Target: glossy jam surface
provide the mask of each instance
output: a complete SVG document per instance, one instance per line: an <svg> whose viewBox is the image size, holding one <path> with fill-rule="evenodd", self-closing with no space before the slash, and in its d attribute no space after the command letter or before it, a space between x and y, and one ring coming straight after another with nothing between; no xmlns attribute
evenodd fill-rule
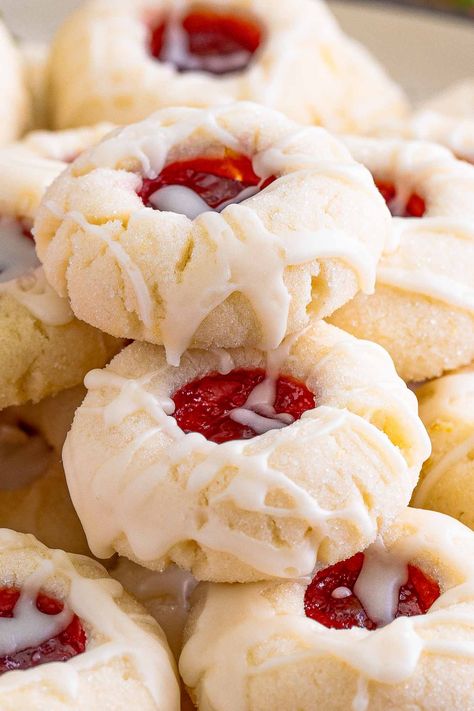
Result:
<svg viewBox="0 0 474 711"><path fill-rule="evenodd" d="M373 630L378 627L368 616L359 600L353 591L364 561L364 553L358 553L350 559L340 562L321 571L316 575L308 587L305 594L305 615L329 628L344 629L359 627ZM408 581L399 589L399 598L396 617L420 615L425 613L440 595L440 590L438 584L426 576L416 566L408 565ZM347 588L351 593L344 597L334 597L333 592L339 588Z"/></svg>
<svg viewBox="0 0 474 711"><path fill-rule="evenodd" d="M180 72L200 71L218 75L223 75L245 70L251 61L253 56L262 43L262 30L258 23L251 19L237 14L232 15L213 9L196 9L180 19L176 18L168 18L151 29L150 48L151 55L160 61L170 63Z"/></svg>
<svg viewBox="0 0 474 711"><path fill-rule="evenodd" d="M378 189L384 198L392 214L399 217L409 217L422 218L426 211L426 204L424 200L420 195L413 193L410 195L406 204L401 206L397 204L397 194L395 186L391 182L375 180Z"/></svg>
<svg viewBox="0 0 474 711"><path fill-rule="evenodd" d="M24 670L50 662L64 662L84 652L86 648L86 634L78 617L74 616L68 627L55 637L45 641L37 647L28 648L7 656L0 657L0 674L15 670ZM11 619L14 615L14 608L20 596L20 590L16 588L0 588L0 617ZM63 610L63 603L40 593L36 601L37 608L43 613L49 615L57 615Z"/></svg>
<svg viewBox="0 0 474 711"><path fill-rule="evenodd" d="M234 409L242 407L255 387L265 379L265 371L261 369L236 369L225 375L216 373L208 375L200 379L189 383L176 392L173 397L176 408L174 415L179 426L187 433L198 432L211 441L221 443L233 440L250 439L256 435L254 430L231 419L228 414ZM277 381L274 407L276 414L285 413L291 415L296 421L304 412L315 407L315 397L304 384L288 376L280 376Z"/></svg>
<svg viewBox="0 0 474 711"><path fill-rule="evenodd" d="M219 210L224 205L236 199L246 188L256 188L255 193L263 189L273 181L273 177L264 181L254 172L250 158L229 151L224 158L198 158L172 163L166 166L157 178L143 180L139 195L147 207L154 207L149 198L157 191L168 186L182 186L193 190L213 210Z"/></svg>

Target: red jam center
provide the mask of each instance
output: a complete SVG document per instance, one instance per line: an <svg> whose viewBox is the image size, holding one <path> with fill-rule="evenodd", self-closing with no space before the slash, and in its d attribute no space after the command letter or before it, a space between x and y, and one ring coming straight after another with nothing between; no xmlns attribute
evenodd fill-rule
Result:
<svg viewBox="0 0 474 711"><path fill-rule="evenodd" d="M397 205L396 202L397 194L395 186L391 182L375 180L375 184L385 200L392 214L392 215L400 217L411 217L420 218L426 213L426 203L422 197L415 193L411 194L405 205L401 206Z"/></svg>
<svg viewBox="0 0 474 711"><path fill-rule="evenodd" d="M229 417L232 410L242 407L255 387L265 379L265 371L261 369L236 369L227 374L214 373L187 384L174 394L175 411L174 416L178 424L185 433L198 432L211 441L221 443L233 440L251 439L257 435L251 427L238 423ZM296 420L300 418L304 412L315 407L315 397L304 384L288 376L280 376L276 383L276 394L274 409L277 414L286 413Z"/></svg>
<svg viewBox="0 0 474 711"><path fill-rule="evenodd" d="M352 591L361 571L364 560L364 553L358 553L350 559L340 562L321 571L316 575L306 590L304 603L306 616L329 628L346 629L357 627L373 630L377 628L377 624L370 619L361 603ZM416 566L408 565L408 581L399 589L399 598L396 617L421 615L425 613L440 595L440 590L438 584L426 576ZM333 592L338 588L347 588L352 594L345 597L333 597Z"/></svg>
<svg viewBox="0 0 474 711"><path fill-rule="evenodd" d="M246 156L230 152L223 158L198 158L172 163L166 166L157 178L143 180L139 195L147 207L154 207L149 198L157 191L168 186L182 186L192 189L212 210L217 210L226 203L236 199L245 189L254 187L262 190L270 184L276 178L270 177L264 181L254 173L251 160Z"/></svg>
<svg viewBox="0 0 474 711"><path fill-rule="evenodd" d="M74 616L68 627L52 639L46 640L39 646L28 648L0 658L0 674L15 670L25 670L43 664L51 662L64 662L75 656L84 652L86 648L86 634L78 617ZM16 588L0 588L0 617L9 618L14 617L14 609L20 596L20 590ZM40 593L36 601L37 608L43 613L49 615L57 615L63 610L63 603Z"/></svg>
<svg viewBox="0 0 474 711"><path fill-rule="evenodd" d="M160 61L172 63L179 72L200 71L221 75L241 71L247 67L262 41L262 30L256 22L243 16L229 15L219 11L202 9L193 11L179 21L172 19L162 22L151 30L150 50L153 57Z"/></svg>

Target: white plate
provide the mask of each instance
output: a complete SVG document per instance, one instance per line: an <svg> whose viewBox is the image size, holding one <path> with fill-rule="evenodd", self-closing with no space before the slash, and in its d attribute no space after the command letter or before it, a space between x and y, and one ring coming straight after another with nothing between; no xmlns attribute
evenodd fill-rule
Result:
<svg viewBox="0 0 474 711"><path fill-rule="evenodd" d="M385 65L393 77L400 82L414 99L423 99L440 90L457 80L474 74L474 22L430 12L396 7L389 5L345 3L338 0L330 4L346 33L364 42ZM34 40L46 40L71 9L80 4L80 0L0 0L0 9L15 34L23 39Z"/></svg>

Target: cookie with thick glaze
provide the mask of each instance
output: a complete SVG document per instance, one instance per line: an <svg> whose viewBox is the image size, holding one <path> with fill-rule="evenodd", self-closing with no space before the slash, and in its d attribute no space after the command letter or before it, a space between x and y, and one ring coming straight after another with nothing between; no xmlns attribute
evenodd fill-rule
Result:
<svg viewBox="0 0 474 711"><path fill-rule="evenodd" d="M77 413L62 454L70 493L94 554L103 559L117 552L150 569L160 570L173 561L200 579L233 582L309 575L315 567L336 562L366 547L407 505L424 460L429 456L429 440L417 414L417 399L397 375L388 354L377 345L357 339L321 321L286 341L280 349L266 356L264 352L249 348L185 352L178 368L167 364L164 348L136 342L121 352L105 370L89 372L85 382L89 392Z"/></svg>

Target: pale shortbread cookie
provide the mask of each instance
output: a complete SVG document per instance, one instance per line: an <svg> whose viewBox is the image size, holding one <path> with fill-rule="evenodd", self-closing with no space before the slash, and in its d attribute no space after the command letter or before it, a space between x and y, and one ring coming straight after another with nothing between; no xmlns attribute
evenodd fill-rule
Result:
<svg viewBox="0 0 474 711"><path fill-rule="evenodd" d="M474 167L455 159L447 149L433 144L392 139L370 139L348 138L346 142L353 156L365 164L377 180L394 186L397 196L390 206L394 214L402 214L403 207L412 194L419 195L425 202L425 214L419 218L394 216L393 221L393 237L377 267L377 281L375 294L369 296L361 294L330 317L330 321L359 337L376 341L388 350L401 377L407 381L419 381L441 375L444 371L468 364L474 357Z"/></svg>
<svg viewBox="0 0 474 711"><path fill-rule="evenodd" d="M84 387L80 386L42 401L38 404L7 408L0 412L0 527L9 528L26 533L31 533L43 543L52 548L62 548L68 552L90 554L83 530L71 502L61 461L61 450L75 411L85 395Z"/></svg>
<svg viewBox="0 0 474 711"><path fill-rule="evenodd" d="M143 119L157 109L168 106L183 106L205 107L237 100L252 100L282 111L297 121L320 124L336 131L365 132L407 112L407 102L402 93L367 50L344 35L324 4L314 0L294 0L290 3L279 0L225 0L197 3L193 0L93 0L86 3L70 17L58 32L51 51L50 80L53 123L58 129L106 120L124 124ZM261 44L246 69L225 74L237 62L242 66L238 51L231 57L212 57L220 75L197 71L177 72L176 63L181 61L196 66L187 52L187 40L180 21L191 11L203 9L250 19L262 30ZM171 28L165 52L167 63L153 58L150 48L152 28L159 26L164 19Z"/></svg>
<svg viewBox="0 0 474 711"><path fill-rule="evenodd" d="M226 585L204 584L198 587L188 629L188 639L180 659L180 673L202 711L313 711L317 708L326 711L397 711L412 709L423 711L460 711L471 707L474 666L474 534L452 518L431 512L407 508L383 538L384 549L379 545L369 550L369 565L357 593L367 610L389 609L388 623L374 631L359 628L330 629L305 616L303 601L306 587L304 583L257 583L249 585ZM403 582L409 562L439 584L441 595L424 615L393 618L393 595Z"/></svg>
<svg viewBox="0 0 474 711"><path fill-rule="evenodd" d="M1 98L0 107L0 146L15 140L29 125L31 120L31 109L24 68L21 55L2 20L0 20L0 94Z"/></svg>
<svg viewBox="0 0 474 711"><path fill-rule="evenodd" d="M0 361L2 365L0 377L0 408L23 403L29 400L38 401L47 396L78 384L89 369L105 364L120 346L119 342L75 318L66 300L58 297L47 281L36 255L33 240L24 234L31 226L45 189L67 165L58 158L66 159L72 149L76 153L99 138L109 127L86 129L75 134L68 132L53 134L42 132L30 134L25 140L0 150Z"/></svg>
<svg viewBox="0 0 474 711"><path fill-rule="evenodd" d="M474 79L468 79L457 83L429 101L416 112L409 124L413 136L422 139L438 142L447 146L459 158L474 163Z"/></svg>
<svg viewBox="0 0 474 711"><path fill-rule="evenodd" d="M425 463L418 486L413 497L414 505L442 512L450 515L474 529L474 369L468 368L457 373L451 374L426 384L417 390L420 407L420 415L430 435L433 450L430 459Z"/></svg>
<svg viewBox="0 0 474 711"><path fill-rule="evenodd" d="M408 502L423 462L429 454L429 441L417 414L416 399L396 374L388 354L376 344L360 341L320 320L269 355L266 386L279 374L292 376L306 385L316 398L316 407L304 413L301 419L279 429L264 416L252 426L259 434L254 439L215 443L194 432L185 434L174 418L173 394L186 384L214 372L226 373L239 368L266 368L265 353L250 349L187 351L178 368L168 365L163 348L141 343L134 343L119 354L105 370L92 372L85 378L89 393L77 412L62 454L72 499L94 554L104 559L115 551L147 567L159 570L173 561L202 579L230 582L307 575L316 567L348 557L374 540L378 530L385 528ZM267 410L273 406L271 391L263 394ZM256 416L249 405L245 413L251 418Z"/></svg>
<svg viewBox="0 0 474 711"><path fill-rule="evenodd" d="M190 597L197 583L196 579L188 572L180 569L176 566L171 566L164 572L150 571L123 557L118 556L110 563L106 563L106 567L110 575L121 583L126 591L141 603L160 625L165 634L173 654L178 657L182 647L184 629L190 609Z"/></svg>
<svg viewBox="0 0 474 711"><path fill-rule="evenodd" d="M384 244L391 234L391 217L367 170L352 160L346 148L321 128L299 126L279 113L247 102L216 109L164 109L143 122L121 129L78 158L48 190L38 214L34 230L38 250L50 282L61 296L68 297L77 317L111 334L165 345L170 362L178 363L180 355L190 344L198 348L249 346L276 348L285 335L305 327L311 317L323 318L348 300L360 289L370 293L375 282L375 269ZM154 205L167 198L162 210L146 207L138 192L169 164L197 157L225 158L229 151L249 157L260 185L273 175L279 178L263 189L246 189L220 212L213 211L195 192L185 187L169 186L150 195Z"/></svg>
<svg viewBox="0 0 474 711"><path fill-rule="evenodd" d="M23 709L57 711L101 711L105 709L124 711L135 709L150 711L179 711L179 689L172 658L163 632L143 608L124 592L120 584L109 577L103 567L85 556L69 555L60 550L52 550L39 543L33 536L2 529L0 533L0 586L21 588L21 596L15 608L15 624L9 619L0 619L1 655L34 647L55 636L68 626L74 614L79 617L87 639L85 651L63 663L48 663L24 670L4 673L0 678L0 705L3 711L16 711ZM44 615L31 603L40 591L64 603L64 611L56 615Z"/></svg>

